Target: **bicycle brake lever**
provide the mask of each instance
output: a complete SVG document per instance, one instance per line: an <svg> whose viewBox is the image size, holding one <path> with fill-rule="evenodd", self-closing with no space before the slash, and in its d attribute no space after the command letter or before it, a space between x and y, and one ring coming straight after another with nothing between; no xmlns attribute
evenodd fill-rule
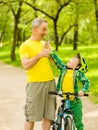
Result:
<svg viewBox="0 0 98 130"><path fill-rule="evenodd" d="M62 95L62 91L58 91L58 94Z"/></svg>

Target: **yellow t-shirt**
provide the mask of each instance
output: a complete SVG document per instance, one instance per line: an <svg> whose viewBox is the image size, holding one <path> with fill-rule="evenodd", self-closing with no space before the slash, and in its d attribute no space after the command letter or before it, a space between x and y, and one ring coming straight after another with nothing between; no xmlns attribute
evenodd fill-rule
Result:
<svg viewBox="0 0 98 130"><path fill-rule="evenodd" d="M26 70L26 77L27 75L26 81L29 82L39 82L48 81L54 79L53 73L51 69L50 62L49 64L49 59L46 57L42 57L35 65L30 68L31 69ZM31 58L37 55L43 48L44 41L38 41L30 40L30 39L25 42L21 44L23 45L20 46L20 58Z"/></svg>
<svg viewBox="0 0 98 130"><path fill-rule="evenodd" d="M74 93L74 89L73 80L73 70L68 69L64 77L62 85L62 90L63 92L67 92ZM74 96L70 96L70 99L73 100ZM64 95L64 97L65 97L65 96Z"/></svg>

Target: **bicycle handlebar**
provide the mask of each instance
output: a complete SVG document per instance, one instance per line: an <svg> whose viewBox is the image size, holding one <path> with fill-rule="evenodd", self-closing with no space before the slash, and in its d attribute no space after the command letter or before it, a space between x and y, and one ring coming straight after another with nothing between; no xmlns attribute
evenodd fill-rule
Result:
<svg viewBox="0 0 98 130"><path fill-rule="evenodd" d="M57 91L59 92L55 91L50 91L49 94L57 95L61 96L65 95L69 95L70 96L71 95L78 96L78 93L73 93L67 92ZM85 93L83 96L88 96L90 95Z"/></svg>
<svg viewBox="0 0 98 130"><path fill-rule="evenodd" d="M84 96L89 96L89 94L84 93Z"/></svg>

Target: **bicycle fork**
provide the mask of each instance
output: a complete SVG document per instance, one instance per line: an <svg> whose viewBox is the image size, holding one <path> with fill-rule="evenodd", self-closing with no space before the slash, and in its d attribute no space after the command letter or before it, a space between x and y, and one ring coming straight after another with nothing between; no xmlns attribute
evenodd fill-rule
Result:
<svg viewBox="0 0 98 130"><path fill-rule="evenodd" d="M73 130L77 130L75 126L73 116L70 114L66 114L68 113L64 114L62 118L61 129L59 130L70 130L68 129ZM69 125L70 128L66 128L66 124L67 126L68 124L69 123L70 127ZM70 121L69 119L70 122L67 121L69 120L67 120L69 117Z"/></svg>

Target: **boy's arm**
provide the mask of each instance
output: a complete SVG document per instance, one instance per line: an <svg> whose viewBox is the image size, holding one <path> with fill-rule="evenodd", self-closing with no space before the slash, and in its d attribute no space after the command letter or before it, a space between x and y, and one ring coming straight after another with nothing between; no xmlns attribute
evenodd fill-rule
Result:
<svg viewBox="0 0 98 130"><path fill-rule="evenodd" d="M55 52L53 49L50 53L50 56L54 62L57 67L57 68L61 70L61 69L65 68L65 65Z"/></svg>
<svg viewBox="0 0 98 130"><path fill-rule="evenodd" d="M88 78L84 75L85 74L81 72L78 74L78 78L82 83L82 88L79 93L80 93L80 96L84 95L82 94L84 93L87 92L90 86L90 82ZM83 92L83 93L82 93L82 92Z"/></svg>

